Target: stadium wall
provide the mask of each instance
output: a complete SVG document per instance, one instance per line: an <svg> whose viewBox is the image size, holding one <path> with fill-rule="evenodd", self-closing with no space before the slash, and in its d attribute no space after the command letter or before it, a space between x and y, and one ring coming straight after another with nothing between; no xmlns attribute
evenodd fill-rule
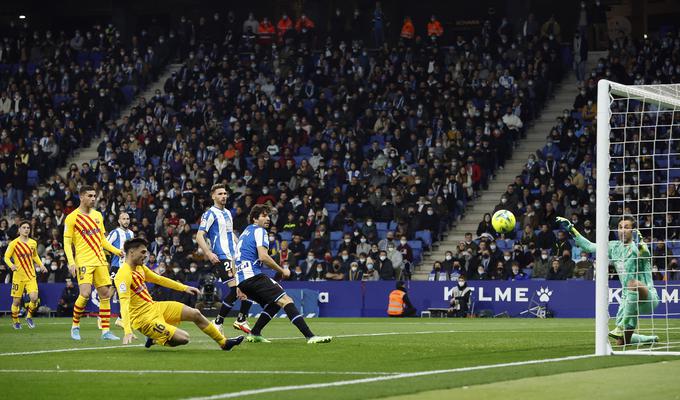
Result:
<svg viewBox="0 0 680 400"><path fill-rule="evenodd" d="M470 286L473 290L474 312L478 313L484 310L493 315L504 314L513 318L528 315L521 313L532 307L545 304L555 317L566 318L593 318L595 314L595 281L555 281L531 280L529 281L469 281ZM284 286L305 314L326 317L386 317L387 301L389 292L394 289L394 281L362 282L285 282ZM416 308L421 311L431 308L446 308L457 282L438 282L412 281L407 283L409 297ZM667 288L664 282L658 282L657 291L661 300L656 312L676 316L680 316L680 282L668 282ZM41 303L55 309L64 286L63 284L39 284ZM615 315L622 291L613 280L609 289L612 302L610 306L610 315ZM10 309L11 300L10 296L0 296L0 311L6 311ZM11 284L0 284L0 293L9 293ZM88 311L94 312L98 309L91 301L88 305ZM115 301L111 308L114 313L118 313L118 305ZM252 313L258 313L259 308L253 308ZM318 302L313 302L316 295Z"/></svg>

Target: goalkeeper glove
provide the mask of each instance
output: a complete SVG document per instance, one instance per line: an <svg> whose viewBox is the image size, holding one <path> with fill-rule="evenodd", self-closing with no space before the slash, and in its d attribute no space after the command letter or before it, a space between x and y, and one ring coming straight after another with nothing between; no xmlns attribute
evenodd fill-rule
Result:
<svg viewBox="0 0 680 400"><path fill-rule="evenodd" d="M571 221L565 218L561 217L556 217L556 220L559 225L565 230L569 233L572 233L574 230L575 232L574 227Z"/></svg>

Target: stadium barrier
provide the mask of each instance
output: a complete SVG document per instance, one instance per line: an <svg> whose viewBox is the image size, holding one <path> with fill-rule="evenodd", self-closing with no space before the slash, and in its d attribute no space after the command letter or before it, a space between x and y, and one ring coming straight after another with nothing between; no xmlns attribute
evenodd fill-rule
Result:
<svg viewBox="0 0 680 400"><path fill-rule="evenodd" d="M595 282L578 280L562 281L529 280L525 281L468 281L469 286L473 289L472 299L475 304L475 311L490 315L505 314L515 317L529 308L530 304L539 303L544 304L552 313L554 317L573 318L593 318L595 314ZM325 317L386 317L387 302L389 292L394 289L395 281L360 282L354 281L335 282L324 281L320 282L285 282L283 286L295 301L304 314ZM455 281L434 282L422 281L411 281L406 283L409 297L417 310L447 307L456 285ZM668 282L667 289L664 281L659 283L657 290L661 302L657 309L657 313L663 313L675 317L680 316L680 282ZM39 285L41 304L55 309L65 284L44 283ZM610 281L610 315L616 314L621 294L621 290L618 281ZM10 310L10 284L0 284L0 311ZM97 306L90 301L87 308L88 312L97 312ZM118 304L115 300L112 305L112 313L118 313ZM259 307L253 306L252 313L259 314ZM223 285L218 283L225 294Z"/></svg>

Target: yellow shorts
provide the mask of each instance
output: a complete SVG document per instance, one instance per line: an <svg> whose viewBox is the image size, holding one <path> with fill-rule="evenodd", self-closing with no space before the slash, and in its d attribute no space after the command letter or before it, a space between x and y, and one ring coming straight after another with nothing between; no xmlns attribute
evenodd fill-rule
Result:
<svg viewBox="0 0 680 400"><path fill-rule="evenodd" d="M112 285L109 270L107 265L98 265L96 266L77 266L77 278L78 284L93 284L96 288L104 286L108 286Z"/></svg>
<svg viewBox="0 0 680 400"><path fill-rule="evenodd" d="M163 345L173 337L181 320L181 315L184 304L174 301L162 301L153 304L153 310L146 315L142 316L133 322L133 327L137 329L146 336L152 339L159 345Z"/></svg>
<svg viewBox="0 0 680 400"><path fill-rule="evenodd" d="M18 297L22 297L25 289L26 293L38 292L38 287L36 278L31 280L17 281L12 280L11 291L11 297L15 298Z"/></svg>

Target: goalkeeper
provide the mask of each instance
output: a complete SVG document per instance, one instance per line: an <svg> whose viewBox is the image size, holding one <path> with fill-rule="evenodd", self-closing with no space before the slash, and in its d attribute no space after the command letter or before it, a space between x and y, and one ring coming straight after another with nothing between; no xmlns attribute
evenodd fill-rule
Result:
<svg viewBox="0 0 680 400"><path fill-rule="evenodd" d="M637 327L639 314L651 314L659 303L658 295L653 285L650 251L642 239L642 235L635 227L635 220L629 216L625 216L618 222L618 232L619 240L610 241L608 245L608 257L614 265L623 289L619 308L616 317L616 326L614 330L610 331L609 336L616 340L618 345L652 343L658 341L658 336L648 336L633 333ZM557 216L556 221L575 239L576 245L586 252L594 254L597 246L582 236L568 219Z"/></svg>

